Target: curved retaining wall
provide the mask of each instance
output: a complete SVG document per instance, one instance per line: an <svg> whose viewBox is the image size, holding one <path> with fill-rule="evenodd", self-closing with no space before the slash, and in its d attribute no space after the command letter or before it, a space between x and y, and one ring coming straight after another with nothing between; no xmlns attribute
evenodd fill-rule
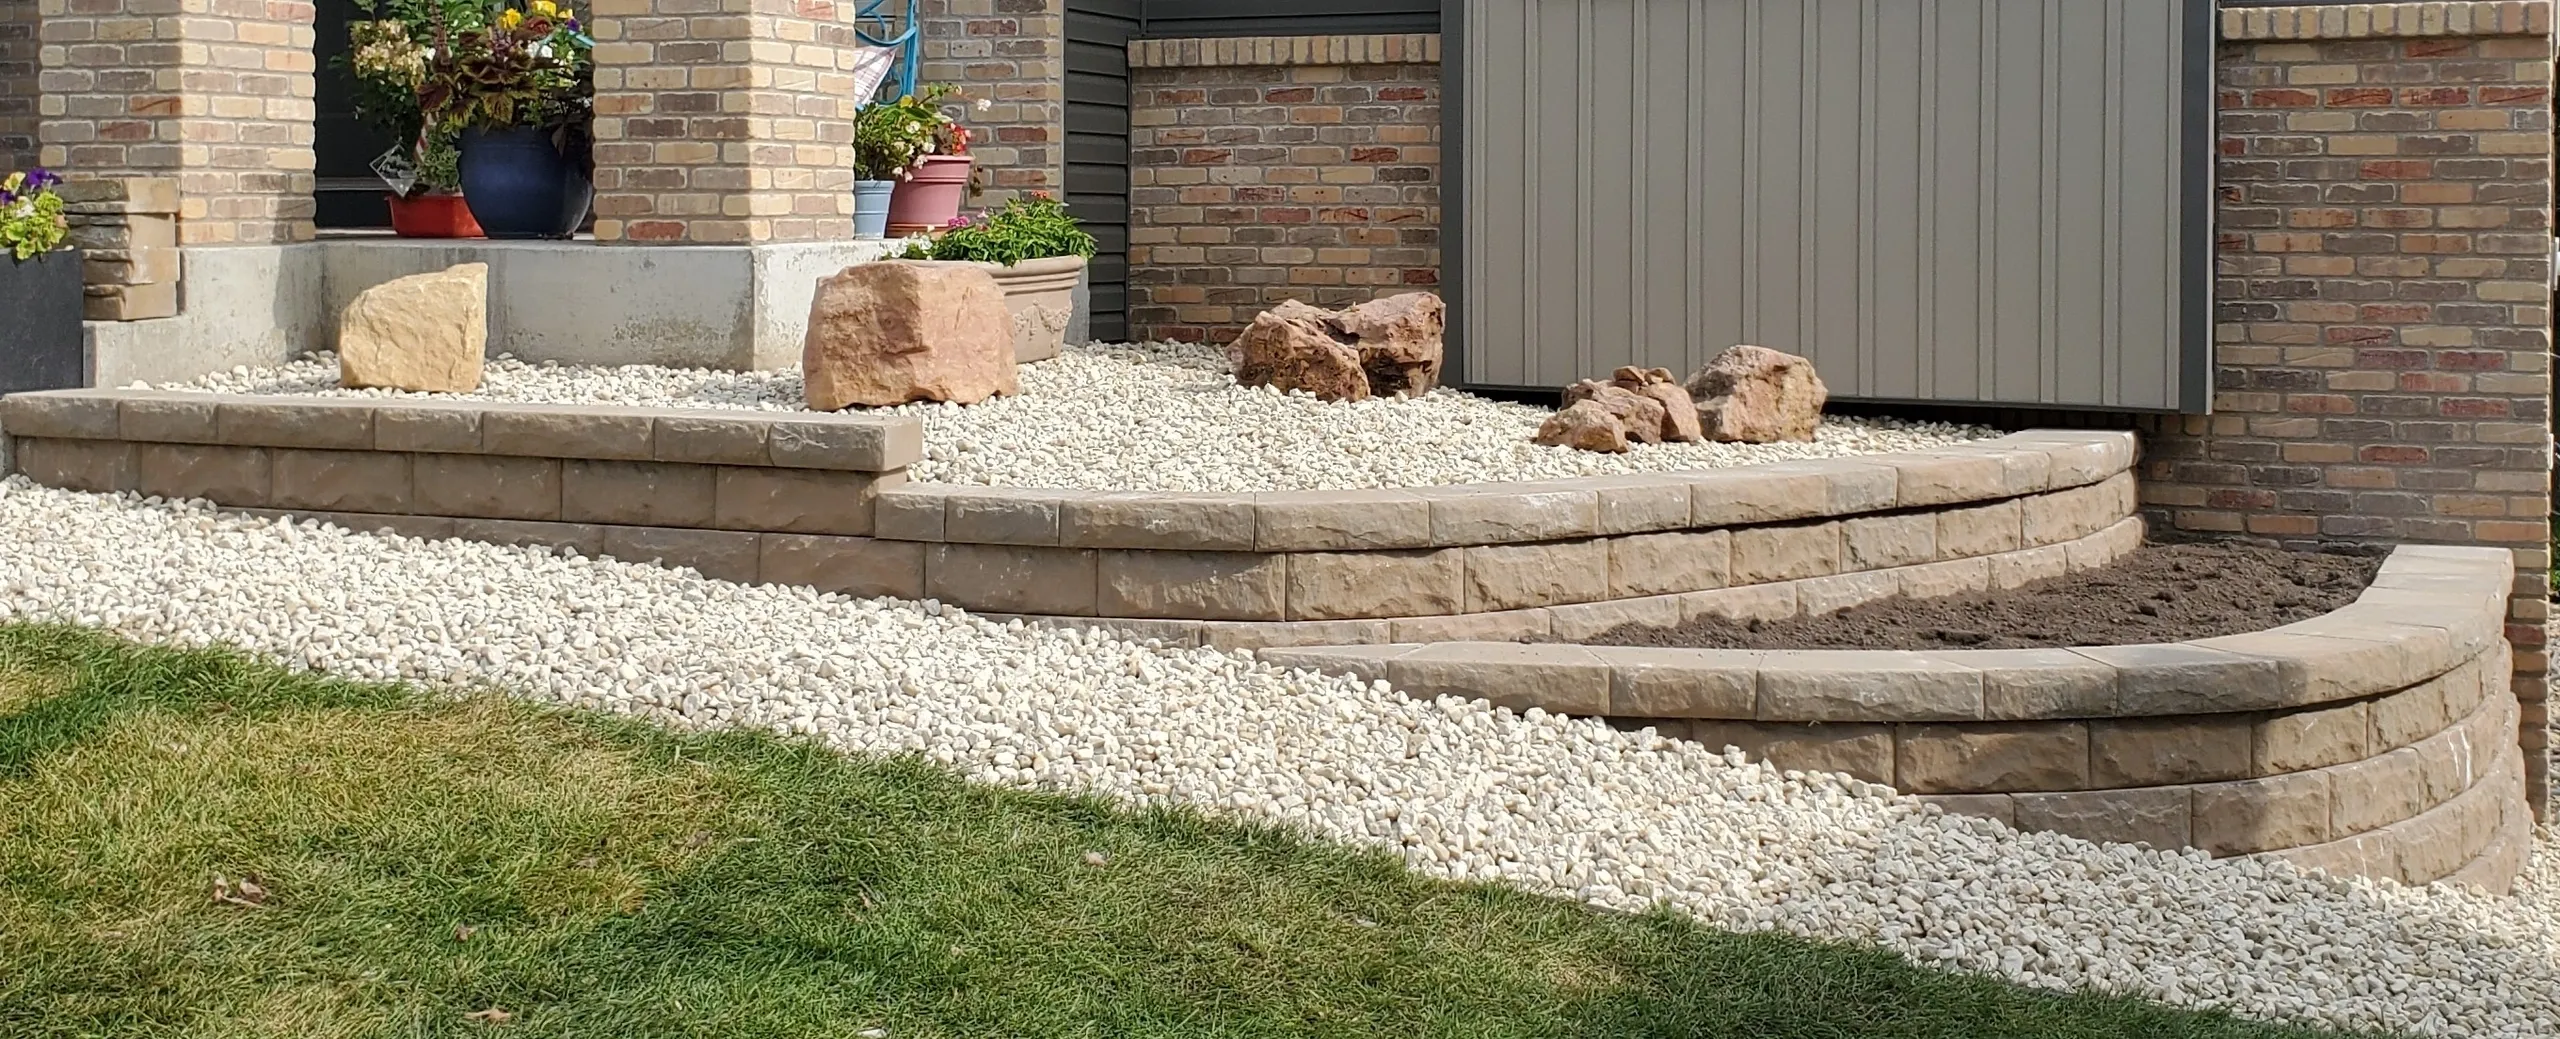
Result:
<svg viewBox="0 0 2560 1039"><path fill-rule="evenodd" d="M1163 639L1230 647L1584 636L1622 623L1824 612L1887 596L2008 587L2112 559L2136 543L2131 433L2039 430L1937 450L1687 472L1401 490L1207 494L1060 491L909 483L904 472L922 453L919 421L859 415L489 404L480 402L85 390L12 395L0 402L0 431L17 439L18 467L40 483L96 491L130 491L309 516L360 529L544 544L692 567L719 579L799 584L847 594L941 600L976 612L1108 625Z"/></svg>
<svg viewBox="0 0 2560 1039"><path fill-rule="evenodd" d="M1586 635L1624 622L1669 622L1704 614L1780 615L1826 611L1899 593L2013 586L2135 544L2132 437L2114 432L2035 431L1941 450L1673 473L1397 490L1206 494L1053 491L906 483L880 492L875 537L923 545L922 596L993 614L1098 624L1174 641L1234 647Z"/></svg>
<svg viewBox="0 0 2560 1039"><path fill-rule="evenodd" d="M2503 891L2519 871L2531 836L2503 623L2512 559L2501 549L2401 547L2355 605L2263 632L2167 644L2035 650L1914 652L1692 650L1485 642L1264 649L1270 663L1386 680L1412 695L1460 695L1655 728L1666 735L1739 748L1782 768L1843 772L2026 829L2227 854L2266 854L2308 867L2419 883L2447 879Z"/></svg>

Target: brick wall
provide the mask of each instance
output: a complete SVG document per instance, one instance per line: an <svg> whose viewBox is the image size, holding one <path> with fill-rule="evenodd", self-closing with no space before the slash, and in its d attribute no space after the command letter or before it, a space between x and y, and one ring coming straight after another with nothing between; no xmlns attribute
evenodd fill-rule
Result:
<svg viewBox="0 0 2560 1039"><path fill-rule="evenodd" d="M676 244L739 243L841 239L851 234L851 145L855 112L854 71L861 53L853 20L857 4L832 0L599 0L594 6L596 78L596 235L600 240Z"/></svg>
<svg viewBox="0 0 2560 1039"><path fill-rule="evenodd" d="M299 0L207 0L182 6L157 0L40 0L40 162L84 176L176 176L182 193L179 233L184 244L270 243L312 238L315 7Z"/></svg>
<svg viewBox="0 0 2560 1039"><path fill-rule="evenodd" d="M37 118L38 20L35 0L0 0L0 171L22 170L37 163Z"/></svg>
<svg viewBox="0 0 2560 1039"><path fill-rule="evenodd" d="M2415 541L2511 547L2520 566L2510 628L2535 804L2544 802L2549 541L2552 62L2549 3L2433 3L2227 11L2218 62L2221 149L2215 414L2155 421L2148 439L2143 496L2169 531L2253 536L2297 546Z"/></svg>
<svg viewBox="0 0 2560 1039"><path fill-rule="evenodd" d="M1230 338L1264 308L1292 297L1334 307L1406 291L1437 289L1439 267L1440 77L1437 35L1138 41L1132 44L1130 318L1132 338L1216 341Z"/></svg>
<svg viewBox="0 0 2560 1039"><path fill-rule="evenodd" d="M973 131L972 151L977 157L975 204L992 206L1018 194L1037 192L1063 194L1065 157L1065 7L1064 0L922 0L920 16L924 27L919 83L952 82L970 98L989 98L990 110L956 112Z"/></svg>

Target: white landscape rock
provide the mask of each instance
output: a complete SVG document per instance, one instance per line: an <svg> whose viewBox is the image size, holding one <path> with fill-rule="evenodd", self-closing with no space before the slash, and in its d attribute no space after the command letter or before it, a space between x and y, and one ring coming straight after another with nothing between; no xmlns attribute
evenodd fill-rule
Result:
<svg viewBox="0 0 2560 1039"><path fill-rule="evenodd" d="M1668 471L1933 448L1998 434L1982 427L1850 418L1828 419L1811 442L1642 444L1622 454L1598 454L1530 442L1554 411L1441 388L1414 399L1325 402L1308 395L1237 387L1219 348L1155 343L1147 346L1070 347L1057 358L1019 367L1020 394L970 405L912 404L870 412L918 416L926 425L925 460L909 472L918 481L996 486L1225 492L1420 486ZM798 371L743 372L532 365L501 357L491 365L478 399L515 402L801 410L804 390ZM162 389L381 396L393 394L340 389L326 354L273 369L242 368Z"/></svg>
<svg viewBox="0 0 2560 1039"><path fill-rule="evenodd" d="M358 678L497 684L533 697L695 728L735 726L802 734L850 752L922 754L980 782L1092 792L1134 803L1177 802L1393 851L1426 875L1500 881L1627 911L1664 903L1718 926L1875 943L1918 961L2044 987L2103 989L2250 1015L2446 1036L2525 1037L2560 1031L2560 880L2548 839L2520 897L2304 876L2285 866L2097 845L1938 813L1841 776L1780 774L1740 758L1595 723L1456 700L1420 701L1350 679L1281 670L1237 654L1157 648L1097 634L997 624L930 603L848 600L800 589L729 585L681 571L464 542L424 542L220 514L198 507L48 490L14 479L0 485L0 618L78 622L156 643L232 643L286 662Z"/></svg>

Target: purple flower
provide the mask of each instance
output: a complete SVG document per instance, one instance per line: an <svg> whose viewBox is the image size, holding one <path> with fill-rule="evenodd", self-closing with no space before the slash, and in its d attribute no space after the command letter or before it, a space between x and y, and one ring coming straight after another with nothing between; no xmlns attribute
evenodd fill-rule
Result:
<svg viewBox="0 0 2560 1039"><path fill-rule="evenodd" d="M33 167L30 171L25 185L29 191L41 191L61 183L61 177L41 167Z"/></svg>

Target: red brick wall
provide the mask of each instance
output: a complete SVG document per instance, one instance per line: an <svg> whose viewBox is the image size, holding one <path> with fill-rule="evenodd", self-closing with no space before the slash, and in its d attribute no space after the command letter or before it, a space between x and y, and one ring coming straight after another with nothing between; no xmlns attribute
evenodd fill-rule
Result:
<svg viewBox="0 0 2560 1039"><path fill-rule="evenodd" d="M1144 41L1132 44L1130 318L1132 338L1222 342L1274 303L1294 298L1333 308L1406 291L1437 290L1439 276L1439 71L1436 35Z"/></svg>
<svg viewBox="0 0 2560 1039"><path fill-rule="evenodd" d="M2365 33L2320 24L2308 9L2227 13L2218 64L2221 150L2215 414L2154 422L2148 438L2142 495L2156 518L2170 532L2248 535L2301 547L2414 541L2512 547L2520 565L2510 631L2537 805L2543 801L2549 546L2552 71L2548 4L2480 5L2495 16L2452 36L2442 15L2405 26L2369 13Z"/></svg>

